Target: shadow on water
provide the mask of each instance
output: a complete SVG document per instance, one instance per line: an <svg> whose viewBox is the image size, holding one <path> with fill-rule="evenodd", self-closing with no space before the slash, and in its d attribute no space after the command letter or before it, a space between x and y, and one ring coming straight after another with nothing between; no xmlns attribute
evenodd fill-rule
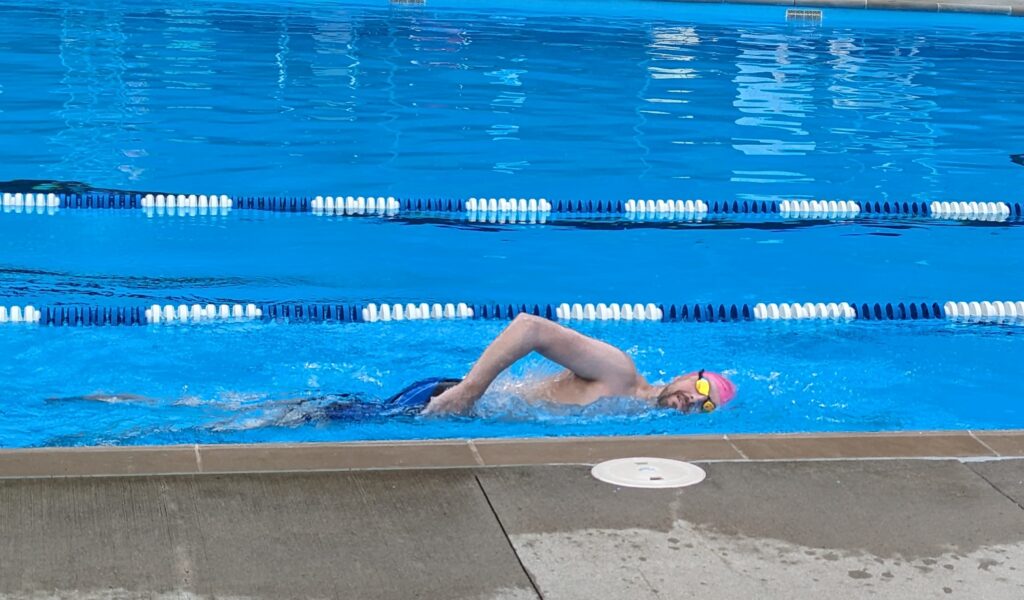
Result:
<svg viewBox="0 0 1024 600"><path fill-rule="evenodd" d="M67 194L86 194L90 193L107 194L138 194L142 195L149 194L165 194L169 192L142 190L132 190L95 187L87 183L76 181L68 181L21 179L0 182L0 191L7 193L44 193Z"/></svg>

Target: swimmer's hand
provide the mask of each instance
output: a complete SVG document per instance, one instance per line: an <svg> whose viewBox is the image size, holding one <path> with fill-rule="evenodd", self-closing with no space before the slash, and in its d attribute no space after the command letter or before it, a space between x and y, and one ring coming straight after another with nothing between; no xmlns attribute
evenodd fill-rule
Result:
<svg viewBox="0 0 1024 600"><path fill-rule="evenodd" d="M420 414L424 415L453 414L466 414L483 394L466 381L452 387L433 398Z"/></svg>

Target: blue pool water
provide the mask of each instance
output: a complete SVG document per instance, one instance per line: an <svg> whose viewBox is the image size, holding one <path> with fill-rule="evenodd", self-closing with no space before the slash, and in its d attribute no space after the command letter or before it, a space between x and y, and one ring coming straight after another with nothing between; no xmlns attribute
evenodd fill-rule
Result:
<svg viewBox="0 0 1024 600"><path fill-rule="evenodd" d="M0 284L9 293L0 296L4 303L145 304L172 302L498 302L527 303L596 302L719 303L807 301L917 301L1020 299L1024 264L1024 227L1014 224L965 223L886 219L853 223L745 223L741 221L663 226L618 222L582 223L565 221L562 225L489 225L410 218L352 218L236 211L225 217L147 217L141 210L109 211L64 210L55 215L0 214Z"/></svg>
<svg viewBox="0 0 1024 600"><path fill-rule="evenodd" d="M996 18L829 10L822 26L787 25L782 8L641 2L429 2L426 6L349 2L27 2L0 1L0 180L54 180L127 190L243 194L367 194L411 197L524 196L618 200L641 197L1018 200L1024 169L1008 157L1024 151L1022 21ZM1024 334L1019 324L891 323L592 323L573 326L624 348L652 381L702 367L729 372L741 389L730 409L698 417L650 411L629 400L607 400L585 409L529 406L498 392L484 397L475 419L397 419L351 423L309 423L290 420L281 408L289 398L341 391L384 397L417 378L463 374L503 322L464 321L318 325L276 323L146 327L62 328L0 324L0 446L333 440L513 436L992 428L1024 427L1017 370ZM53 215L0 213L0 305L85 304L107 306L219 302L748 302L1021 300L1024 230L1018 223L937 222L926 219L866 219L850 222L727 219L675 224L551 219L546 225L484 224L412 214L388 218L341 218L235 210L225 216L149 217L140 210L62 210ZM150 399L113 403L53 399L97 392L140 394ZM534 357L515 369L518 376L537 376L554 368Z"/></svg>
<svg viewBox="0 0 1024 600"><path fill-rule="evenodd" d="M669 2L431 0L424 6L391 5L387 2L305 0L270 2L115 0L28 2L4 0L0 3L0 179L78 180L97 186L189 193L544 196L549 198L700 197L707 199L769 196L870 199L1008 199L1024 182L1024 167L1010 163L1009 154L1022 153L1024 24L1021 20L959 15L827 10L822 26L787 25L783 7L689 5Z"/></svg>
<svg viewBox="0 0 1024 600"><path fill-rule="evenodd" d="M720 412L691 416L647 409L634 401L606 400L586 408L533 408L499 393L487 395L478 406L478 418L400 418L359 422L297 423L281 414L281 400L339 390L386 397L423 374L461 375L502 324L489 321L324 325L217 325L202 327L11 329L3 337L0 437L5 446L285 441L576 435L599 435L986 428L1024 427L1015 362L1021 350L1021 331L1001 326L965 326L919 323L858 323L846 325L795 323L713 324L585 324L579 329L625 348L650 380L667 379L683 370L704 366L727 369L740 387L740 397ZM114 404L82 401L50 401L46 398L80 394L84 391L128 391L155 399ZM534 358L517 367L516 375L531 376L551 372L551 367Z"/></svg>

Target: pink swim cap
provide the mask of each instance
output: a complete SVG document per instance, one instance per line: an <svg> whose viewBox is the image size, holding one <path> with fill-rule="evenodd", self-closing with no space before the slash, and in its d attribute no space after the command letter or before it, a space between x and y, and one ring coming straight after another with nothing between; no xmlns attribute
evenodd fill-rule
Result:
<svg viewBox="0 0 1024 600"><path fill-rule="evenodd" d="M704 371L703 377L711 383L712 389L712 398L718 406L724 405L735 397L736 393L736 385L724 376L714 372ZM698 372L688 373L687 377L691 375L696 376Z"/></svg>

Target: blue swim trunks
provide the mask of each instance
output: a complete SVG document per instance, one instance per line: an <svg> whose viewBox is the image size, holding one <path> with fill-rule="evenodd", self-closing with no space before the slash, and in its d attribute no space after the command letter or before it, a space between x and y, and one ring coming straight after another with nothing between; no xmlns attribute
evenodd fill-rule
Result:
<svg viewBox="0 0 1024 600"><path fill-rule="evenodd" d="M369 401L352 394L332 395L316 399L327 401L318 412L317 416L331 420L353 421L385 417L418 415L427 405L431 399L461 382L461 379L447 378L429 378L411 384L387 400L381 401Z"/></svg>

